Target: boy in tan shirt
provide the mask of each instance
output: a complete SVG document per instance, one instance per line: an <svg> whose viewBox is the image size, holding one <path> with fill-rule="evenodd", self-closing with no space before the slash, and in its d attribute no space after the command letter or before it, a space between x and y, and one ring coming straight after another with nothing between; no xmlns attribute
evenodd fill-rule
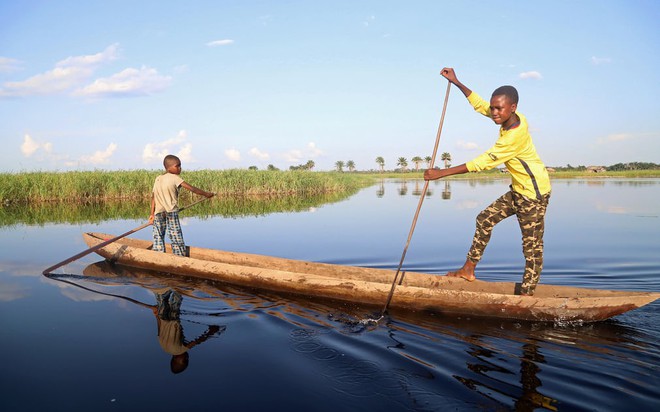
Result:
<svg viewBox="0 0 660 412"><path fill-rule="evenodd" d="M181 227L178 215L178 200L179 188L182 187L196 194L204 196L208 198L214 196L214 193L208 192L197 188L187 183L179 176L181 172L181 161L177 156L171 155L167 155L163 162L166 172L155 179L152 193L151 208L151 213L149 218L149 222L153 223L153 240L154 238L153 250L165 252L165 245L164 240L166 231L171 241L173 253L180 256L186 256L186 250Z"/></svg>

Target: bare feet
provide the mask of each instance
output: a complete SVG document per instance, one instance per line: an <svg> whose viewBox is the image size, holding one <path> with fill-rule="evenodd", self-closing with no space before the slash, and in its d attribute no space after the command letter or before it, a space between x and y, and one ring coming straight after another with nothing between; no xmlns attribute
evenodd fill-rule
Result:
<svg viewBox="0 0 660 412"><path fill-rule="evenodd" d="M476 278L475 274L475 270L476 264L472 262L468 259L464 264L459 270L447 273L446 276L453 277L462 278L470 282L474 281Z"/></svg>

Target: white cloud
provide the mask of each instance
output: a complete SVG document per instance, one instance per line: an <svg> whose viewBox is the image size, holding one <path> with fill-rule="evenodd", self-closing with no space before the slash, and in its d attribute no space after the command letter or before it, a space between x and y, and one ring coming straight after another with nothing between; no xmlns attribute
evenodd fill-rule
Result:
<svg viewBox="0 0 660 412"><path fill-rule="evenodd" d="M610 141L620 141L629 140L633 138L633 135L626 133L622 133L618 134L614 134L607 136L607 140Z"/></svg>
<svg viewBox="0 0 660 412"><path fill-rule="evenodd" d="M458 140L460 141L456 142L456 146L458 149L465 150L470 150L470 151L474 150L478 150L479 146L476 143L472 142L466 142L462 140Z"/></svg>
<svg viewBox="0 0 660 412"><path fill-rule="evenodd" d="M101 78L96 80L91 84L75 91L74 95L78 96L99 97L112 97L149 95L163 90L169 86L172 80L171 76L166 76L160 75L156 69L144 66L140 69L128 68L118 73L106 78Z"/></svg>
<svg viewBox="0 0 660 412"><path fill-rule="evenodd" d="M162 91L172 83L172 77L159 74L156 69L145 66L138 68L127 68L108 77L99 78L89 83L97 69L102 65L115 60L119 58L119 45L114 43L101 52L95 54L69 57L56 63L53 69L33 76L21 81L5 82L0 89L0 97L23 97L37 95L61 94L71 92L71 95L81 97L119 97L148 95ZM16 61L9 59L0 58L0 69Z"/></svg>
<svg viewBox="0 0 660 412"><path fill-rule="evenodd" d="M314 142L310 142L307 146L307 150L308 156L312 158L316 158L322 155L324 153L319 149L317 148Z"/></svg>
<svg viewBox="0 0 660 412"><path fill-rule="evenodd" d="M53 69L44 73L38 74L22 81L4 83L3 87L0 91L0 97L21 97L35 95L41 95L62 93L79 86L93 75L94 71L98 65L116 59L118 55L118 45L115 44L108 47L102 52L92 55L69 57L57 63Z"/></svg>
<svg viewBox="0 0 660 412"><path fill-rule="evenodd" d="M194 162L194 158L192 156L192 145L191 143L187 143L182 147L180 149L175 155L183 162Z"/></svg>
<svg viewBox="0 0 660 412"><path fill-rule="evenodd" d="M0 90L0 96L17 97L21 97L35 95L42 95L62 93L78 85L91 76L92 70L85 67L57 67L45 73L33 76L23 81L13 82L6 82Z"/></svg>
<svg viewBox="0 0 660 412"><path fill-rule="evenodd" d="M368 27L371 23L375 21L376 17L373 15L369 15L371 16L367 16L363 22L363 25L366 27Z"/></svg>
<svg viewBox="0 0 660 412"><path fill-rule="evenodd" d="M542 79L542 76L540 72L536 71L526 71L528 72L523 72L519 74L519 77L522 79L538 79L536 80Z"/></svg>
<svg viewBox="0 0 660 412"><path fill-rule="evenodd" d="M592 56L590 60L593 65L598 65L611 63L611 58L607 57L603 58L594 56Z"/></svg>
<svg viewBox="0 0 660 412"><path fill-rule="evenodd" d="M187 132L181 129L175 137L159 142L155 142L149 143L144 147L142 157L143 162L148 163L156 161L161 162L166 155L175 153L182 161L194 161L191 155L192 151L192 144L187 141Z"/></svg>
<svg viewBox="0 0 660 412"><path fill-rule="evenodd" d="M11 73L17 71L21 69L21 62L18 60L10 58L0 56L0 73Z"/></svg>
<svg viewBox="0 0 660 412"><path fill-rule="evenodd" d="M264 161L269 159L270 155L267 153L261 151L257 148L255 147L251 149L250 148L249 154L254 157L260 160Z"/></svg>
<svg viewBox="0 0 660 412"><path fill-rule="evenodd" d="M92 55L77 56L69 57L61 61L56 64L57 67L94 67L106 62L112 61L117 59L119 55L119 45L115 43L115 44L109 46L102 52Z"/></svg>
<svg viewBox="0 0 660 412"><path fill-rule="evenodd" d="M29 157L33 155L37 150L41 149L48 153L50 153L52 149L52 144L48 142L40 143L34 140L30 135L26 134L24 138L23 142L21 146L21 151L25 157Z"/></svg>
<svg viewBox="0 0 660 412"><path fill-rule="evenodd" d="M102 151L96 151L91 155L81 156L78 163L85 164L94 165L107 164L110 158L114 153L118 146L114 143L110 143L106 149Z"/></svg>
<svg viewBox="0 0 660 412"><path fill-rule="evenodd" d="M208 42L206 45L210 47L214 47L223 46L229 45L234 43L234 40L230 39L223 39L221 40L217 40Z"/></svg>
<svg viewBox="0 0 660 412"><path fill-rule="evenodd" d="M302 152L302 151L297 149L293 149L289 151L284 153L284 157L285 161L292 163L296 163L300 162L303 157Z"/></svg>
<svg viewBox="0 0 660 412"><path fill-rule="evenodd" d="M292 149L287 152L283 153L284 160L291 163L297 163L317 158L323 155L323 151L316 147L316 144L313 142L309 142L305 149Z"/></svg>
<svg viewBox="0 0 660 412"><path fill-rule="evenodd" d="M230 160L238 162L241 158L240 152L234 148L230 148L232 149L226 149L225 152L226 157Z"/></svg>

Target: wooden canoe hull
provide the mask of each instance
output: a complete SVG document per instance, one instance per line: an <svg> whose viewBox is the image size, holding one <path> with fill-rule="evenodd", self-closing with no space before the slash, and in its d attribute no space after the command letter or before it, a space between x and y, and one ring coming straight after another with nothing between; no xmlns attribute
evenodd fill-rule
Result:
<svg viewBox="0 0 660 412"><path fill-rule="evenodd" d="M312 297L325 298L384 307L396 272L391 270L356 267L294 260L250 254L191 247L189 257L181 257L168 253L150 251L151 241L124 238L95 251L107 260L128 266L224 282L234 285ZM432 274L404 272L402 283L397 286L390 304L392 308L462 315L538 321L575 321L590 322L603 320L637 308L652 302L660 297L660 293L601 290L539 284L533 297L515 295L518 285L513 282L486 282L477 280L473 282ZM84 238L88 246L92 247L113 236L99 233L85 233Z"/></svg>

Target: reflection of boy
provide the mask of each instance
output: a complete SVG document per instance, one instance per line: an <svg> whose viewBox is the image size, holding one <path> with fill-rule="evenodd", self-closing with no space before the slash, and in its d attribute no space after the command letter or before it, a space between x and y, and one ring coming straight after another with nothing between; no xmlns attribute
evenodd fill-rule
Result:
<svg viewBox="0 0 660 412"><path fill-rule="evenodd" d="M176 374L182 372L187 368L189 361L189 357L188 350L205 341L219 331L220 327L213 325L209 326L206 332L191 342L186 342L184 337L183 328L180 321L180 309L182 298L180 294L173 290L169 289L162 293L155 292L157 307L153 309L157 319L158 333L158 337L161 348L167 353L171 354L172 358L170 364L172 373Z"/></svg>
<svg viewBox="0 0 660 412"><path fill-rule="evenodd" d="M444 169L427 169L424 174L425 180L433 180L453 175L490 169L504 163L512 177L511 190L496 200L477 216L477 225L472 244L463 267L454 272L449 272L447 276L460 277L472 282L475 278L475 267L480 260L489 241L494 226L504 219L516 214L522 234L525 268L521 290L521 295L533 295L543 267L543 247L544 219L550 195L551 186L547 170L537 153L529 133L526 119L523 115L516 112L518 101L518 92L511 86L502 86L494 91L489 102L483 99L458 80L453 68L444 68L441 74L460 89L476 111L490 118L500 126L499 138L489 150L466 164Z"/></svg>
<svg viewBox="0 0 660 412"><path fill-rule="evenodd" d="M188 184L179 176L181 172L181 162L179 158L173 155L167 155L163 162L166 172L155 179L152 195L151 206L151 214L148 221L153 223L153 237L154 241L153 250L165 252L165 246L164 239L166 231L171 241L173 253L180 256L185 256L185 245L178 215L178 203L179 187L182 187L196 194L202 195L208 198L214 196L214 194L197 188Z"/></svg>

